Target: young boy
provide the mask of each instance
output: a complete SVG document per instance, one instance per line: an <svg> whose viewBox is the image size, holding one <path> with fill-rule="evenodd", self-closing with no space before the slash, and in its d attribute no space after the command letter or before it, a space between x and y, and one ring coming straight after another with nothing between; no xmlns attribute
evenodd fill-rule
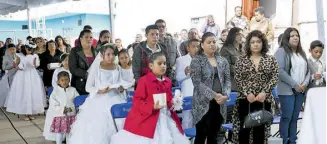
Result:
<svg viewBox="0 0 327 144"><path fill-rule="evenodd" d="M308 89L314 87L325 87L326 85L325 75L326 71L326 66L325 62L321 61L320 59L323 53L324 48L324 44L320 41L318 40L314 40L310 45L310 50L311 55L308 61L308 65L311 73L311 80L308 86Z"/></svg>
<svg viewBox="0 0 327 144"><path fill-rule="evenodd" d="M198 51L199 41L196 39L192 39L188 41L187 48L188 54L177 59L176 64L176 78L179 83L181 83L181 91L183 96L185 97L189 96L193 96L193 84L189 74L190 72L190 64L192 60L192 57L196 55ZM186 111L181 115L183 115L182 120L183 118L182 126L184 129L187 128L191 128L193 124L192 123L192 116L191 111Z"/></svg>

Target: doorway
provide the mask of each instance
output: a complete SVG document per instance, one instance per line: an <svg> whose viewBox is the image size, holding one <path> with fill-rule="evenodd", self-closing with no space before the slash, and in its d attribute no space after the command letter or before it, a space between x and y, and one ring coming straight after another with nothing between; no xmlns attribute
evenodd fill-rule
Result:
<svg viewBox="0 0 327 144"><path fill-rule="evenodd" d="M250 21L254 14L254 9L259 8L257 7L261 6L265 8L265 16L266 18L270 18L272 16L276 13L276 0L242 0L242 14L248 18Z"/></svg>

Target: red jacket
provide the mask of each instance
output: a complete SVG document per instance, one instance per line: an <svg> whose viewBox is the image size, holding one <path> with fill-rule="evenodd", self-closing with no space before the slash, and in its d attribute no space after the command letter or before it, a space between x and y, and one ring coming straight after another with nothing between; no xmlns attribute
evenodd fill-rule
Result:
<svg viewBox="0 0 327 144"><path fill-rule="evenodd" d="M132 102L133 102L133 106L130 111L126 118L124 128L125 130L135 134L149 138L153 138L155 132L156 126L159 116L159 110L153 110L154 105L153 94L166 93L167 105L169 109L172 107L172 92L171 90L172 86L172 82L168 77L164 77L165 81L159 81L153 73L149 73L139 79L137 88L134 95ZM176 122L178 128L181 133L184 134L180 121L177 115L174 111L170 111L172 119Z"/></svg>

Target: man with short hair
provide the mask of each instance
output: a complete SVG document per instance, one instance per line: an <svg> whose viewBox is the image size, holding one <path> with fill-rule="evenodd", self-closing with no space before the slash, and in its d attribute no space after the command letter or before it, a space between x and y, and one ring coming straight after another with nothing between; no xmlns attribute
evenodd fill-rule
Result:
<svg viewBox="0 0 327 144"><path fill-rule="evenodd" d="M189 40L194 39L198 39L198 30L195 28L191 28L188 33L188 40L185 41L181 43L180 48L179 46L179 51L181 55L182 56L183 56L187 55L188 51L187 53L187 46L189 42Z"/></svg>
<svg viewBox="0 0 327 144"><path fill-rule="evenodd" d="M182 29L180 36L181 34L181 41L183 42L187 40L188 40L188 31L186 29Z"/></svg>
<svg viewBox="0 0 327 144"><path fill-rule="evenodd" d="M244 16L242 14L242 8L241 6L237 6L234 8L235 12L235 16L229 21L232 22L236 25L234 26L240 28L243 30L247 29L248 27L248 19Z"/></svg>
<svg viewBox="0 0 327 144"><path fill-rule="evenodd" d="M265 11L264 7L259 7L254 10L254 15L256 15L252 19L249 26L249 32L253 31L254 30L258 30L265 34L269 43L273 42L274 36L274 34L271 21L269 19L265 18Z"/></svg>
<svg viewBox="0 0 327 144"><path fill-rule="evenodd" d="M166 57L167 58L167 62L169 62L169 65L166 66L172 68L168 75L168 77L172 80L173 86L173 87L177 87L178 86L178 82L176 81L175 74L175 68L176 60L179 56L177 48L177 44L176 42L171 35L169 37L168 35L165 21L161 19L158 19L155 23L159 30L159 42L165 45L166 50L168 54Z"/></svg>
<svg viewBox="0 0 327 144"><path fill-rule="evenodd" d="M150 25L146 27L145 32L146 41L143 41L138 44L133 48L134 52L132 58L132 68L134 76L135 82L136 82L135 86L137 86L137 82L139 78L147 74L151 71L148 65L149 63L149 57L152 53L159 52L163 52L167 58L169 54L165 45L159 42L159 30L157 26L155 25ZM168 60L167 63L167 67L166 74L167 76L171 75L172 69L172 68Z"/></svg>
<svg viewBox="0 0 327 144"><path fill-rule="evenodd" d="M84 30L88 30L92 31L92 27L89 25L85 25L83 29ZM92 46L95 47L96 47L97 44L97 40L93 38L92 42ZM75 45L76 48L79 44L79 39L76 39L74 43Z"/></svg>
<svg viewBox="0 0 327 144"><path fill-rule="evenodd" d="M136 45L142 41L142 35L141 34L137 34L135 38L135 42L129 45L128 44L127 50L130 56L134 55L133 54L133 50L135 49L133 49Z"/></svg>

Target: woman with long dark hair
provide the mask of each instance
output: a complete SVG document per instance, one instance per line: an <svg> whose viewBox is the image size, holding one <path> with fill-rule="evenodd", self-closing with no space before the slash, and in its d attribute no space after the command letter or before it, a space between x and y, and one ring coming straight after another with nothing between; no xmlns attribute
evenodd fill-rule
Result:
<svg viewBox="0 0 327 144"><path fill-rule="evenodd" d="M194 87L192 108L193 110L193 116L194 124L196 124L196 131L195 144L204 144L206 140L208 144L217 144L217 140L219 129L226 119L226 108L225 103L228 99L230 91L231 86L230 75L230 71L228 61L223 57L219 56L216 50L216 38L214 34L210 32L206 32L202 37L200 48L198 54L192 60L190 66L190 75L193 82Z"/></svg>
<svg viewBox="0 0 327 144"><path fill-rule="evenodd" d="M109 30L102 30L99 35L99 38L97 44L96 49L98 49L105 43L112 43L111 34Z"/></svg>
<svg viewBox="0 0 327 144"><path fill-rule="evenodd" d="M234 78L234 67L238 57L242 54L242 31L240 28L234 27L229 32L223 47L220 52L220 55L226 58L230 66L230 70L232 85L231 91L237 92L237 87Z"/></svg>
<svg viewBox="0 0 327 144"><path fill-rule="evenodd" d="M71 85L76 88L79 93L79 94L83 95L84 94L88 94L85 89L86 81L87 80L88 72L87 71L93 62L97 53L93 47L92 46L92 38L93 40L92 32L89 30L82 30L79 36L79 42L78 46L72 49L69 58L69 67L70 71L72 74L72 78Z"/></svg>
<svg viewBox="0 0 327 144"><path fill-rule="evenodd" d="M251 128L244 128L244 120L247 115L251 112L264 109L270 112L273 104L272 89L276 86L278 79L279 74L277 61L274 56L267 55L268 49L268 42L265 36L261 31L255 30L248 34L244 50L244 54L239 57L236 62L235 67L235 76L234 76L237 86L239 94L236 101L236 106L234 107L233 118L233 143L238 144L268 144L268 139L271 135L270 127L271 123L263 124L259 126Z"/></svg>
<svg viewBox="0 0 327 144"><path fill-rule="evenodd" d="M283 140L283 144L289 144L287 143L296 144L297 135L296 137L297 130L297 122L302 105L304 101L304 93L306 90L310 80L310 71L308 65L308 61L305 53L302 48L300 38L300 34L296 28L287 28L283 34L281 45L279 49L277 50L275 55L279 65L279 71L280 75L277 90L281 106L281 112L282 114L280 124L280 133Z"/></svg>
<svg viewBox="0 0 327 144"><path fill-rule="evenodd" d="M70 53L71 49L71 46L68 44L66 42L62 36L58 35L59 36L55 37L55 41L57 44L57 50L58 48L61 52L66 53Z"/></svg>

